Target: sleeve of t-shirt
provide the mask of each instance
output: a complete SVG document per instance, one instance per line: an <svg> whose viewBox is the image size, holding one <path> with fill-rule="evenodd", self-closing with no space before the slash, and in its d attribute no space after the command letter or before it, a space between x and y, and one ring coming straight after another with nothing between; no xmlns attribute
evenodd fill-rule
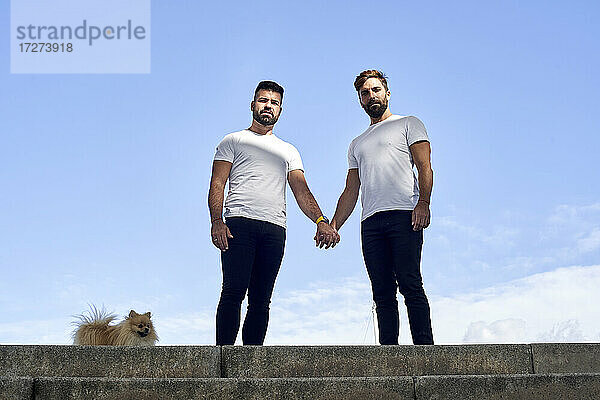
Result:
<svg viewBox="0 0 600 400"><path fill-rule="evenodd" d="M424 125L417 117L411 116L407 118L406 132L407 136L407 140L408 146L410 146L415 143L421 141L429 141L428 135Z"/></svg>
<svg viewBox="0 0 600 400"><path fill-rule="evenodd" d="M288 173L294 170L298 169L304 171L304 170L300 154L296 148L292 145L290 145L289 157L288 162Z"/></svg>
<svg viewBox="0 0 600 400"><path fill-rule="evenodd" d="M358 162L355 156L354 155L354 140L349 146L347 158L348 158L348 168L351 169L356 169L360 166L358 166Z"/></svg>
<svg viewBox="0 0 600 400"><path fill-rule="evenodd" d="M234 157L234 139L232 135L227 135L219 144L216 149L214 160L218 160L227 161L233 163Z"/></svg>

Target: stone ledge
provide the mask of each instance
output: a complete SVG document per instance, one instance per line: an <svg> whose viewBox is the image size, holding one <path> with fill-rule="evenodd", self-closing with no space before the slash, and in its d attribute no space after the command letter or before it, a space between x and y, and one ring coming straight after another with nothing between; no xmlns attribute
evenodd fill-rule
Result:
<svg viewBox="0 0 600 400"><path fill-rule="evenodd" d="M426 399L431 400L479 400L483 399L490 400L510 399L529 400L551 399L570 400L596 400L600 398L600 374L547 374L541 375L450 376L437 376L417 377L415 383L416 400Z"/></svg>
<svg viewBox="0 0 600 400"><path fill-rule="evenodd" d="M304 377L379 376L407 376L459 374L465 375L506 374L526 374L532 372L530 347L526 345L458 345L456 346L273 346L224 346L222 355L224 376L245 378L254 377Z"/></svg>
<svg viewBox="0 0 600 400"><path fill-rule="evenodd" d="M512 399L527 400L550 399L573 400L595 400L600 398L600 374L547 374L543 375L488 375L467 376L463 375L447 376L368 378L271 378L249 379L223 378L176 379L116 378L35 378L35 398L50 400L71 400L82 399L111 400L115 399L158 400L200 399L205 400L260 400L264 399L319 400L375 399L380 400L402 399L413 400L501 400ZM4 397L17 400L34 398L30 392L20 396Z"/></svg>
<svg viewBox="0 0 600 400"><path fill-rule="evenodd" d="M62 376L95 377L200 377L220 377L220 348L213 346L158 346L154 347L106 346L66 346L0 346L0 376L58 377Z"/></svg>
<svg viewBox="0 0 600 400"><path fill-rule="evenodd" d="M74 400L79 399L110 400L118 399L123 400L182 400L239 400L244 399L253 400L276 399L305 400L327 400L374 399L383 400L414 399L414 386L413 379L409 377L397 378L304 378L236 379L215 378L211 379L138 379L134 378L120 379L98 378L44 378L36 379L36 398L47 400Z"/></svg>
<svg viewBox="0 0 600 400"><path fill-rule="evenodd" d="M6 377L0 376L0 400L30 400L34 398L34 379L25 377Z"/></svg>
<svg viewBox="0 0 600 400"><path fill-rule="evenodd" d="M23 376L36 377L69 377L194 378L230 377L235 378L286 377L340 377L456 375L530 374L535 373L600 373L600 343L561 344L541 343L532 345L380 346L170 346L144 347L76 346L0 346L0 376L9 377Z"/></svg>
<svg viewBox="0 0 600 400"><path fill-rule="evenodd" d="M600 373L600 343L540 343L538 344L532 344L534 371L537 373Z"/></svg>

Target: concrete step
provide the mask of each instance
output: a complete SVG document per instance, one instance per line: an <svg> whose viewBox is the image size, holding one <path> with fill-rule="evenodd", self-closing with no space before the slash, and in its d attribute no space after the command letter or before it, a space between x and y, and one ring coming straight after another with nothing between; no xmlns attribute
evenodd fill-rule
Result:
<svg viewBox="0 0 600 400"><path fill-rule="evenodd" d="M223 377L310 377L375 376L410 376L460 374L464 375L483 374L522 374L533 373L530 345L459 345L455 346L263 346L224 346L222 355Z"/></svg>
<svg viewBox="0 0 600 400"><path fill-rule="evenodd" d="M415 381L415 399L440 400L505 400L509 399L530 400L600 400L600 374L537 374L535 375L511 375L463 376L437 376L417 377Z"/></svg>
<svg viewBox="0 0 600 400"><path fill-rule="evenodd" d="M200 378L220 377L220 348L215 346L158 346L154 347L108 346L27 346L0 346L0 376L65 377L106 377L185 378L189 377Z"/></svg>
<svg viewBox="0 0 600 400"><path fill-rule="evenodd" d="M600 373L600 343L538 343L531 345L534 370L539 373Z"/></svg>
<svg viewBox="0 0 600 400"><path fill-rule="evenodd" d="M4 377L0 376L0 400L29 400L34 399L34 378L10 377Z"/></svg>
<svg viewBox="0 0 600 400"><path fill-rule="evenodd" d="M554 373L600 373L600 344L536 344L532 345L392 346L205 346L110 347L106 346L0 346L0 376L13 377L21 376L42 377L113 377L136 378L214 378L218 377L239 378L334 377L380 377L446 375L476 375Z"/></svg>
<svg viewBox="0 0 600 400"><path fill-rule="evenodd" d="M411 377L325 378L271 378L249 379L227 378L172 379L124 378L49 378L0 378L0 399L23 400L39 399L56 400L94 399L99 400L159 400L203 399L218 400L261 400L265 399L314 400L370 399L377 400L405 399L412 400L464 400L529 399L594 400L600 399L600 374L539 374L535 375L471 375Z"/></svg>
<svg viewBox="0 0 600 400"><path fill-rule="evenodd" d="M240 379L210 378L188 379L98 378L38 378L33 381L35 399L54 400L85 400L89 399L100 400L194 400L198 399L211 400L257 400L284 399L327 400L370 399L392 400L393 399L414 399L414 380L409 377L399 377L395 378L290 378ZM14 400L29 400L33 397L15 397Z"/></svg>

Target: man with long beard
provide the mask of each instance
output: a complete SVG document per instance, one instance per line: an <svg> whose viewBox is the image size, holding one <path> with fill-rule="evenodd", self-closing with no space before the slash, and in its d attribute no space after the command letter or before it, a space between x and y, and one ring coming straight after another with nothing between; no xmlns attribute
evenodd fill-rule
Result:
<svg viewBox="0 0 600 400"><path fill-rule="evenodd" d="M286 221L286 179L289 184L300 208L317 226L315 238L317 246L329 248L339 242L339 236L322 213L305 180L301 158L296 148L273 134L273 128L281 113L284 89L277 83L270 81L261 81L257 87L251 106L253 118L251 125L248 129L226 135L217 148L214 160L208 200L211 217L211 237L214 245L221 250L223 281L216 319L216 345L233 345L237 336L240 324L240 310L243 299L248 293L248 308L242 331L243 345L263 345L268 323L270 300L284 252ZM223 214L224 187L229 179L229 189Z"/></svg>
<svg viewBox="0 0 600 400"><path fill-rule="evenodd" d="M429 206L433 180L433 172L431 168L429 139L423 123L414 116L404 117L392 114L388 105L390 97L386 77L378 70L367 70L358 75L354 84L362 107L369 116L372 123L367 130L351 142L348 153L349 168L345 188L338 201L336 210L331 222L332 227L339 230L355 208L360 188L362 205L361 234L363 256L371 283L378 318L379 342L383 345L398 345L399 321L397 290L404 296L412 336L413 344L433 344L429 304L423 288L420 266L423 232L430 224L430 213ZM414 164L418 171L418 181L413 170Z"/></svg>

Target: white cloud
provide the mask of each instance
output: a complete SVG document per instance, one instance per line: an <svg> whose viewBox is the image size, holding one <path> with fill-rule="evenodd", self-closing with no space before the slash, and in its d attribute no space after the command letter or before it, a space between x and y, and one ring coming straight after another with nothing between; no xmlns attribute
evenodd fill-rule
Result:
<svg viewBox="0 0 600 400"><path fill-rule="evenodd" d="M526 335L527 323L521 319L505 319L493 322L489 324L482 321L474 322L469 325L466 333L463 339L464 343L510 343L521 342Z"/></svg>
<svg viewBox="0 0 600 400"><path fill-rule="evenodd" d="M566 320L568 321L563 321L556 324L548 331L538 335L538 342L579 342L591 339L585 337L578 320Z"/></svg>
<svg viewBox="0 0 600 400"><path fill-rule="evenodd" d="M600 310L597 306L600 302L600 266L575 266L538 274L464 294L446 297L430 296L435 341L439 344L462 343L524 343L540 341L587 341L600 339ZM376 344L373 322L372 295L368 278L345 278L334 282L315 282L310 288L282 293L276 292L271 305L270 322L265 344L279 345ZM159 328L162 344L214 344L214 312L207 311L202 313L161 318ZM400 342L406 344L412 343L402 298L399 294L401 318L401 333ZM237 343L241 344L241 329Z"/></svg>
<svg viewBox="0 0 600 400"><path fill-rule="evenodd" d="M347 278L338 282L320 282L312 285L311 289L293 291L280 296L276 295L272 302L269 331L266 340L267 344L374 344L373 333L370 286L367 280L355 278Z"/></svg>
<svg viewBox="0 0 600 400"><path fill-rule="evenodd" d="M73 327L68 319L55 319L25 320L0 324L0 344L70 344Z"/></svg>
<svg viewBox="0 0 600 400"><path fill-rule="evenodd" d="M600 310L597 306L600 302L600 266L574 266L534 275L465 294L446 297L430 297L433 324L436 343L522 343L540 341L595 341L600 333ZM274 298L269 328L267 344L374 344L371 310L371 294L368 282L354 278L335 283L321 283L313 289L296 291ZM400 308L403 319L401 326L401 343L411 343L405 309L399 296Z"/></svg>
<svg viewBox="0 0 600 400"><path fill-rule="evenodd" d="M435 341L439 344L462 343L523 343L541 341L596 341L600 339L600 273L600 265L586 267L575 266L542 273L464 294L442 297L430 296ZM306 289L275 294L272 302L270 324L265 344L301 345L306 344L374 344L372 304L370 287L367 277L342 279L334 282L319 282ZM200 312L168 314L167 308L153 314L161 344L214 344L214 310L205 310ZM26 320L0 324L0 343L56 344L70 344L71 318L48 320ZM399 295L400 310L402 317L400 343L411 343L405 308Z"/></svg>
<svg viewBox="0 0 600 400"><path fill-rule="evenodd" d="M483 320L499 340L510 342L525 342L536 341L557 324L570 320L575 320L582 325L582 334L578 340L592 340L600 331L600 309L596 306L600 301L600 266L580 267L576 266L533 275L501 285L487 288L470 294L433 299L432 311L435 329L440 339L447 342L459 342L467 337L470 341L486 341L485 337L480 335L478 340L473 326L471 328L472 336L468 335L471 323ZM526 322L526 330L520 329L520 334L501 334L499 328L501 324L493 325L497 321L517 319Z"/></svg>
<svg viewBox="0 0 600 400"><path fill-rule="evenodd" d="M600 265L583 267L575 266L542 273L464 294L443 297L429 296L435 340L439 344L462 343L524 343L544 341L558 342L596 341L600 339ZM342 279L332 282L317 282L307 289L275 294L272 302L270 323L265 344L301 345L306 344L374 344L371 290L367 277ZM200 312L168 314L167 308L153 314L162 345L175 344L214 344L214 310ZM26 320L0 324L0 343L70 344L71 318L48 320ZM402 318L400 343L411 343L405 308L399 295L400 310Z"/></svg>
<svg viewBox="0 0 600 400"><path fill-rule="evenodd" d="M214 313L204 312L200 313L179 314L157 320L156 324L156 329L160 340L159 344L164 345L191 345L195 344L199 345L214 344L215 340L214 329L215 331Z"/></svg>
<svg viewBox="0 0 600 400"><path fill-rule="evenodd" d="M449 240L449 237L469 238L465 242L470 246L486 247L490 249L504 251L508 248L514 247L519 235L519 230L512 226L499 225L480 227L472 223L466 224L456 217L449 216L435 218L435 223L431 228L436 230L436 235L440 235L440 240L445 241L447 245L456 246L457 242Z"/></svg>
<svg viewBox="0 0 600 400"><path fill-rule="evenodd" d="M556 207L553 212L548 218L548 223L552 225L564 225L576 223L579 223L586 220L589 216L597 216L600 211L600 202L584 206L568 205L560 205Z"/></svg>
<svg viewBox="0 0 600 400"><path fill-rule="evenodd" d="M480 220L464 215L437 217L426 232L422 259L423 270L426 286L435 292L446 295L475 290L484 286L493 286L500 282L504 282L555 269L567 265L588 265L597 263L600 248L600 203L582 206L564 205L556 207L547 214L542 216L540 209L535 213L500 213L489 215L486 220Z"/></svg>

